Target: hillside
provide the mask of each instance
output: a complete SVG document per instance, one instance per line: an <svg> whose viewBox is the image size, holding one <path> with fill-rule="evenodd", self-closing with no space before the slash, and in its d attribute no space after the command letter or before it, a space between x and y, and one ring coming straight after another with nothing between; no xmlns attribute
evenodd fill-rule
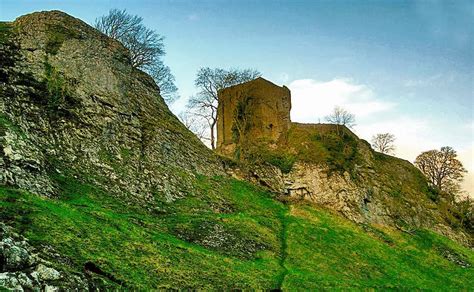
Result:
<svg viewBox="0 0 474 292"><path fill-rule="evenodd" d="M286 205L274 200L270 194L242 182L220 178L201 177L198 187L209 194L207 196L186 198L174 203L163 203L160 213L148 213L138 206L125 207L123 202L115 200L99 189L65 180L60 180L63 195L58 199L47 199L21 191L3 188L0 193L2 221L12 226L29 239L29 243L39 248L45 260L65 278L96 266L96 270L83 274L81 285L142 289L163 287L174 288L229 289L272 289L281 288L285 290L326 288L429 289L437 290L440 286L447 290L467 289L473 285L473 272L474 252L427 230L419 230L411 235L386 227L374 225L357 225L334 213L306 203ZM61 255L60 259L45 252L50 246ZM223 211L209 210L208 205L223 205ZM55 280L42 282L60 286L63 282Z"/></svg>
<svg viewBox="0 0 474 292"><path fill-rule="evenodd" d="M305 290L324 289L426 289L467 290L474 286L474 251L427 228L431 224L419 224L408 233L387 221L358 219L359 209L346 213L325 202L308 200L297 196L282 196L272 185L260 186L266 179L257 175L248 181L231 178L226 172L235 174L248 166L220 157L207 148L169 111L152 79L132 66L126 49L81 21L61 12L53 11L25 15L10 23L0 23L0 246L0 289L30 290L35 289L102 289L146 290L161 288L219 290L226 289ZM277 180L305 163L354 170L354 165L325 143L293 132L294 136L278 153L264 153L264 169L278 172ZM426 185L408 162L373 154L368 146L372 161L368 159L384 185L402 186L399 194L378 205L403 202L408 210L416 205L423 212L429 202L422 188ZM429 215L416 215L438 223L443 223L435 209ZM307 141L313 141L315 151L305 151Z"/></svg>
<svg viewBox="0 0 474 292"><path fill-rule="evenodd" d="M234 177L247 180L265 186L277 194L281 194L280 199L287 201L303 199L339 212L352 221L364 224L380 224L408 231L417 228L428 228L467 245L472 245L472 229L463 216L444 203L436 202L437 192L430 188L423 174L408 161L374 151L368 142L358 138L352 131L343 125L327 124L306 124L291 122L290 118L291 102L291 92L286 86L281 87L263 78L257 78L219 91L218 130L218 152L231 160L238 161L237 166L225 168Z"/></svg>

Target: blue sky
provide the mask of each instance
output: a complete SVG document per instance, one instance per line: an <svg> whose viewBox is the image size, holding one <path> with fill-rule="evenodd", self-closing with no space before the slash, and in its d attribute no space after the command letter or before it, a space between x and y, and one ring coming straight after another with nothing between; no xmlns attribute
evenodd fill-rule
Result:
<svg viewBox="0 0 474 292"><path fill-rule="evenodd" d="M261 71L264 77L280 85L287 85L292 91L293 104L292 117L293 121L316 122L321 119L336 105L342 105L356 114L357 125L354 132L368 140L374 133L390 131L397 136L397 155L411 161L422 151L447 145L453 146L470 172L474 172L474 125L473 110L474 86L474 2L467 1L243 1L42 1L0 0L0 20L10 20L33 11L59 9L92 24L95 18L106 13L112 8L126 9L129 13L143 16L146 25L164 35L167 54L165 59L175 76L182 98L170 108L177 113L182 109L187 97L195 92L193 83L196 71L200 66L254 68ZM473 176L469 175L464 187L473 192Z"/></svg>

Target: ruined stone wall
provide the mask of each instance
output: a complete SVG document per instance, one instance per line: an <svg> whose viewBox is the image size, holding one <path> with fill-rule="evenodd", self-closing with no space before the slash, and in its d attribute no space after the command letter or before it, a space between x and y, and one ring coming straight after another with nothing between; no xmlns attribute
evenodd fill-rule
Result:
<svg viewBox="0 0 474 292"><path fill-rule="evenodd" d="M289 90L286 86L280 87L262 78L257 79L221 90L218 94L219 100L217 126L217 149L221 154L232 157L238 146L242 144L242 141L249 145L259 143L266 143L270 145L284 142L290 126L291 95Z"/></svg>

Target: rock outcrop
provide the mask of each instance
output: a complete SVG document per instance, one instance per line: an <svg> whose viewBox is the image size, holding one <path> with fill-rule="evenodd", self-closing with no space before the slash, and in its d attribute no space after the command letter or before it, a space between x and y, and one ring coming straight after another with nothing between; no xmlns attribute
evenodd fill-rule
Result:
<svg viewBox="0 0 474 292"><path fill-rule="evenodd" d="M151 77L131 66L129 53L122 45L79 20L59 11L28 14L19 18L12 23L1 23L4 27L0 52L2 61L0 91L0 183L15 186L45 196L53 196L58 193L51 175L73 176L108 189L112 194L146 202L153 202L155 195L171 201L193 191L191 182L196 174L223 174L219 158L208 149L171 113L160 95L159 89Z"/></svg>
<svg viewBox="0 0 474 292"><path fill-rule="evenodd" d="M54 291L75 289L84 290L95 289L100 288L94 280L88 275L84 273L78 274L73 274L65 270L58 270L58 267L64 267L69 265L68 259L62 257L51 248L38 249L31 246L26 238L14 232L11 228L0 222L0 288L4 288L15 291Z"/></svg>

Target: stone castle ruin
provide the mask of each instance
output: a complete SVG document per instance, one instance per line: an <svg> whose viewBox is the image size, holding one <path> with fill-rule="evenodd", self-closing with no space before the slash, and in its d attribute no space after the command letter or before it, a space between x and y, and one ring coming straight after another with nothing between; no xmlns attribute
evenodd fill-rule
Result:
<svg viewBox="0 0 474 292"><path fill-rule="evenodd" d="M219 103L217 113L217 152L224 156L240 160L246 160L246 155L255 153L271 153L281 155L289 150L290 155L302 151L313 152L310 148L311 136L317 134L322 135L336 133L337 125L329 124L308 124L294 123L290 121L291 99L290 90L284 86L279 86L263 78L259 78L223 89L218 92ZM364 216L357 206L362 206L367 192L357 185L350 179L349 174L328 175L327 170L320 164L305 160L307 161L295 161L288 173L283 173L279 167L270 166L266 163L254 165L249 174L238 169L229 171L234 177L248 179L269 188L274 192L294 198L309 200L342 212L346 217L359 222L365 221ZM344 127L346 135L352 135L357 138L354 134ZM294 139L297 132L297 144Z"/></svg>
<svg viewBox="0 0 474 292"><path fill-rule="evenodd" d="M295 123L290 121L291 93L287 87L276 85L262 78L257 79L220 90L218 94L219 102L217 114L217 152L226 157L251 163L230 167L226 171L235 178L248 180L264 186L288 200L307 200L339 212L354 222L373 222L379 224L394 225L400 216L407 218L426 218L427 214L418 209L411 209L404 213L403 201L393 194L403 193L403 197L412 199L415 207L420 197L425 196L419 191L422 186L416 169L407 161L387 156L377 155L371 148L369 143L359 138L345 126L333 124L309 124ZM400 184L391 177L397 177L404 184Z"/></svg>
<svg viewBox="0 0 474 292"><path fill-rule="evenodd" d="M218 152L226 156L233 157L236 151L242 146L263 143L269 146L276 145L285 142L290 125L291 95L290 90L285 86L280 87L269 81L260 77L251 81L226 88L218 92L219 103L217 113L217 148Z"/></svg>

